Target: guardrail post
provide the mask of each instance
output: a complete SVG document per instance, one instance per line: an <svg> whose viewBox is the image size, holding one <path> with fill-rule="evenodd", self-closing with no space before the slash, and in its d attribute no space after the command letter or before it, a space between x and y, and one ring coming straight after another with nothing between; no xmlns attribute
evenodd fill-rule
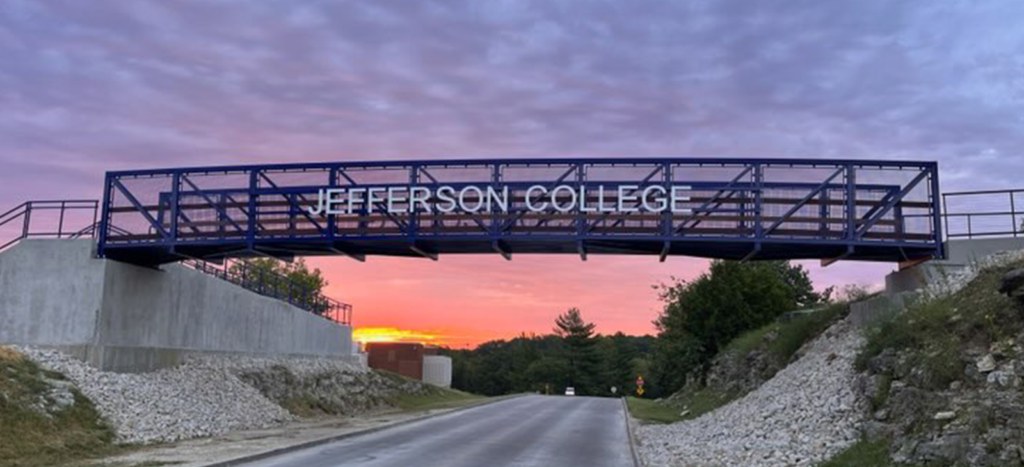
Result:
<svg viewBox="0 0 1024 467"><path fill-rule="evenodd" d="M943 239L943 227L942 216L944 207L940 207L938 198L940 194L939 171L937 163L931 163L929 167L931 179L930 199L929 200L932 205L933 215L932 225L933 235L938 251L938 259L943 259L947 257L947 253Z"/></svg>
<svg viewBox="0 0 1024 467"><path fill-rule="evenodd" d="M66 201L61 201L61 206L59 216L58 228L57 233L57 237L58 239L62 238L64 218L65 217Z"/></svg>
<svg viewBox="0 0 1024 467"><path fill-rule="evenodd" d="M30 231L31 216L32 208L32 203L27 203L23 220L23 227L22 238L28 238Z"/></svg>
<svg viewBox="0 0 1024 467"><path fill-rule="evenodd" d="M1011 215L1012 229L1014 237L1018 237L1018 234L1020 227L1016 220L1016 213L1014 196L1014 192L1010 191L1008 194L1010 199Z"/></svg>
<svg viewBox="0 0 1024 467"><path fill-rule="evenodd" d="M943 192L942 197L942 212L944 215L945 232L948 237L951 233L949 226L949 220L948 199L947 194Z"/></svg>
<svg viewBox="0 0 1024 467"><path fill-rule="evenodd" d="M96 238L97 234L96 229L97 231L98 209L98 203L94 201L92 203L92 238Z"/></svg>

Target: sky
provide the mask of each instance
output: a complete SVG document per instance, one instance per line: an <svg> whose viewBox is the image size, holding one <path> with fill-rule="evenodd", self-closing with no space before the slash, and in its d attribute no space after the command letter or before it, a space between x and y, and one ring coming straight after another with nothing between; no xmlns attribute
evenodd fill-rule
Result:
<svg viewBox="0 0 1024 467"><path fill-rule="evenodd" d="M923 2L881 0L754 2L735 0L679 1L330 1L284 2L218 1L6 0L0 4L0 211L31 198L99 197L104 170L268 162L566 156L731 156L939 160L943 190L1022 187L1024 180L1024 2L938 0ZM650 333L660 305L652 285L699 274L707 264L701 260L616 257L518 256L510 263L496 256L448 256L437 262L379 257L360 264L342 257L312 262L327 273L330 294L355 305L357 327L395 327L450 346L474 345L486 339L549 331L555 315L574 305L603 332ZM819 286L852 283L879 285L891 265L841 263L825 269L807 264Z"/></svg>

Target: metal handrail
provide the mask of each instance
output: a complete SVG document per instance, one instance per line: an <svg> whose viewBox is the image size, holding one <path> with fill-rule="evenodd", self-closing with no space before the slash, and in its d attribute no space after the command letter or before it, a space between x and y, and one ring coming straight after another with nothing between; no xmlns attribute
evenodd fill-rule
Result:
<svg viewBox="0 0 1024 467"><path fill-rule="evenodd" d="M38 200L26 201L0 214L0 227L19 221L21 226L17 234L0 245L2 251L24 239L35 238L67 239L90 238L95 239L100 230L99 211L99 201L75 199L71 200ZM294 306L330 320L346 325L351 323L353 306L324 296L318 291L314 293L305 290L296 282L281 274L263 272L257 277L247 273L246 264L242 262L241 274L230 266L235 262L228 262L222 269L206 262L197 260L184 262L189 267L231 282L262 295L285 301ZM84 226L68 224L67 214L73 211L91 211L91 222ZM38 216L33 217L33 212L58 211L55 227L53 222L41 222ZM121 234L128 234L124 229L110 225L109 231Z"/></svg>
<svg viewBox="0 0 1024 467"><path fill-rule="evenodd" d="M1014 189L967 191L944 193L942 197L943 207L943 217L945 226L946 238L951 239L957 238L1004 237L1008 236L1017 237L1024 236L1024 206L1019 207L1015 196L1024 195L1024 189ZM1001 205L998 209L993 211L949 212L949 199L983 196L995 199ZM1009 221L1009 227L1003 226L994 230L990 229L978 231L975 230L975 220L980 218L1003 218ZM966 232L954 233L950 225L950 219L966 219Z"/></svg>
<svg viewBox="0 0 1024 467"><path fill-rule="evenodd" d="M20 241L29 238L48 238L63 239L80 238L86 235L95 239L98 229L99 204L98 200L72 199L70 200L35 200L27 201L7 211L0 215L0 228L21 219L22 225L19 234L0 245L0 252ZM84 227L67 227L67 214L74 211L91 211L91 223ZM38 218L34 220L32 214L39 211L58 211L59 215L55 231L52 225L47 228L40 228Z"/></svg>
<svg viewBox="0 0 1024 467"><path fill-rule="evenodd" d="M346 325L351 324L353 306L328 297L317 291L310 291L306 287L282 274L260 270L258 274L252 272L245 261L227 261L222 265L215 265L209 262L198 260L189 260L181 262L186 266L217 278L234 284L261 295L286 302L296 307L338 323Z"/></svg>

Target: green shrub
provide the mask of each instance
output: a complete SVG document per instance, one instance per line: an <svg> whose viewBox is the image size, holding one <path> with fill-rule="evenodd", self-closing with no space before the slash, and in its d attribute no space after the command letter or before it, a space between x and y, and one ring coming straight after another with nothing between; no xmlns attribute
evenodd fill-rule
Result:
<svg viewBox="0 0 1024 467"><path fill-rule="evenodd" d="M662 287L661 298L665 303L665 309L654 322L659 331L659 344L654 357L654 369L661 377L658 382L666 389L675 390L683 386L686 375L696 371L706 371L708 363L733 340L751 330L760 328L776 320L782 313L806 306L812 306L827 301L831 290L822 295L815 292L803 267L780 261L751 262L714 261L707 272L690 282L679 281L674 285Z"/></svg>
<svg viewBox="0 0 1024 467"><path fill-rule="evenodd" d="M890 375L879 375L875 382L875 388L870 400L871 409L876 410L884 407L885 403L887 402L891 387L892 379Z"/></svg>

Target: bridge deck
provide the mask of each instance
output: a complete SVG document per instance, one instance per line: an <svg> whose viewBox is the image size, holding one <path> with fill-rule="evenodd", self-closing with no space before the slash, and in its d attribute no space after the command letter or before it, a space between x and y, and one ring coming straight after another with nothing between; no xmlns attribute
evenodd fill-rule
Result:
<svg viewBox="0 0 1024 467"><path fill-rule="evenodd" d="M151 265L191 258L214 260L223 257L321 255L433 256L454 253L538 253L679 255L734 259L848 259L892 262L942 256L937 166L928 162L662 158L656 159L575 159L325 163L112 172L107 175L100 234L100 254L113 259ZM325 190L346 190L335 198L346 209L317 213L323 204ZM443 212L443 186L462 195L450 212ZM417 203L407 199L416 189L428 194ZM373 198L366 190L391 196Z"/></svg>

